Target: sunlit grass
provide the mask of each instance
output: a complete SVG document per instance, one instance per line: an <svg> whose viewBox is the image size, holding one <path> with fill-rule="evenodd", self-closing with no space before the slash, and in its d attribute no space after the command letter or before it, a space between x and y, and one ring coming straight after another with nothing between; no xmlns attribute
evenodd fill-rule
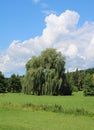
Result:
<svg viewBox="0 0 94 130"><path fill-rule="evenodd" d="M92 118L83 116L79 116L69 115L57 113L48 112L34 111L35 112L31 111L29 111L25 110L27 111L15 110L0 110L0 130L63 130L61 129L68 130L93 130L94 128L94 120Z"/></svg>
<svg viewBox="0 0 94 130"><path fill-rule="evenodd" d="M94 97L84 97L82 92L79 92L75 93L71 96L35 96L20 94L14 94L10 93L6 94L0 94L0 130L93 130L94 128L94 116L91 114L94 114Z"/></svg>
<svg viewBox="0 0 94 130"><path fill-rule="evenodd" d="M30 95L18 94L14 94L10 93L6 94L0 96L0 106L5 105L5 106L10 105L19 106L19 107L25 104L43 105L52 105L50 106L57 104L55 105L59 105L66 109L72 109L81 108L91 112L94 112L94 97L87 97L83 96L83 93L81 92L77 92L75 93L71 96L34 96Z"/></svg>

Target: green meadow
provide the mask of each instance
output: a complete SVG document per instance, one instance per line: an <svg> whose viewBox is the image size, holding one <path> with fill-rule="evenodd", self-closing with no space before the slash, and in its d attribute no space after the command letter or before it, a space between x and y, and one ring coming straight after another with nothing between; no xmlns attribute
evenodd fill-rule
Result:
<svg viewBox="0 0 94 130"><path fill-rule="evenodd" d="M18 94L14 93L0 94L0 130L94 130L94 97L92 96L85 97L82 92L77 92L70 96L41 96L25 95L21 93Z"/></svg>

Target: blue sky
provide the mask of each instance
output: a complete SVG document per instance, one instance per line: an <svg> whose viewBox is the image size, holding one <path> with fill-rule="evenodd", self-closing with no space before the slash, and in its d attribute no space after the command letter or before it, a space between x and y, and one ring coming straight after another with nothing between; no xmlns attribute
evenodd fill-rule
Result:
<svg viewBox="0 0 94 130"><path fill-rule="evenodd" d="M2 71L6 76L11 74L13 73L24 74L25 72L25 65L28 60L33 56L31 55L36 55L40 54L41 50L45 49L48 47L53 47L62 52L62 54L66 56L66 62L67 60L66 68L70 70L74 70L76 68L82 69L85 68L94 67L94 64L92 60L94 57L93 49L94 37L94 13L93 15L94 9L94 0L54 0L0 0L0 71ZM61 28L62 30L58 29ZM88 47L88 49L85 48ZM89 53L89 55L86 54ZM86 62L88 61L89 63Z"/></svg>

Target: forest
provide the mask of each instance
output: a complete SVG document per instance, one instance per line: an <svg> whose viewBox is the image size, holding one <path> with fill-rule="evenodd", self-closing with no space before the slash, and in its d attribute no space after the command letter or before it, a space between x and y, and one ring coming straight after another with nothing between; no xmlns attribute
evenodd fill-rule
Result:
<svg viewBox="0 0 94 130"><path fill-rule="evenodd" d="M8 78L7 79L1 71L0 74L0 93L9 93L7 92L16 93L21 93L35 95L51 95L55 96L62 95L72 95L73 92L83 91L84 96L94 96L94 68L90 68L85 70L79 70L78 67L75 71L71 72L66 72L65 66L66 62L66 58L59 52L56 51L56 49L50 48L47 49L41 52L40 56L33 56L26 64L26 73L23 75L19 75L13 74Z"/></svg>

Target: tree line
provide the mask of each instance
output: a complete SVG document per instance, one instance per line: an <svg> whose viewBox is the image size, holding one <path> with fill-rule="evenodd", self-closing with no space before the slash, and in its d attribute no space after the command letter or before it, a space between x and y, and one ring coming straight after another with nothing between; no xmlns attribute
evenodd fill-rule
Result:
<svg viewBox="0 0 94 130"><path fill-rule="evenodd" d="M21 78L21 76L14 74L11 75L11 77L7 78L4 76L2 72L0 72L0 93L13 92L13 93L16 92L17 92L17 93L22 91Z"/></svg>
<svg viewBox="0 0 94 130"><path fill-rule="evenodd" d="M27 62L26 67L26 71L25 75L21 76L14 74L12 74L9 78L5 78L1 71L0 74L0 93L11 92L18 92L16 93L22 92L26 94L41 95L73 95L71 94L75 91L83 91L84 95L87 96L89 95L94 96L94 68L89 69L85 70L80 70L76 69L76 71L72 72L65 72L65 58L61 53L56 51L56 49L50 48L47 49L41 52L40 56L34 56Z"/></svg>

